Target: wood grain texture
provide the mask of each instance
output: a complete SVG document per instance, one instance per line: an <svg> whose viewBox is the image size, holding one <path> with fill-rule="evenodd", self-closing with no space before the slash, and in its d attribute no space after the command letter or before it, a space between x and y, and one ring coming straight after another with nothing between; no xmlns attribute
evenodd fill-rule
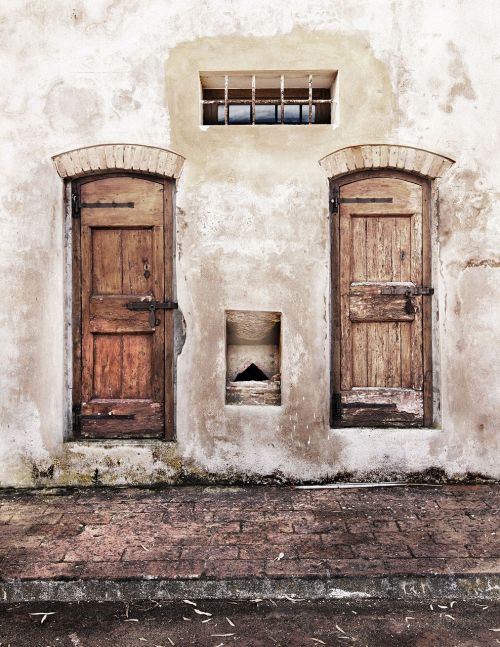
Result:
<svg viewBox="0 0 500 647"><path fill-rule="evenodd" d="M148 311L131 311L125 307L129 301L159 301L172 300L172 231L170 226L166 235L164 223L172 224L171 184L137 177L114 176L85 182L79 187L83 204L133 203L133 207L102 208L83 207L81 211L81 254L82 352L81 435L88 438L157 437L164 434L173 435L173 399L172 366L173 324L170 316L169 348L167 353L165 346L166 329L165 321L172 312L155 311L155 326L151 323ZM168 355L170 375L166 380L166 359ZM164 187L169 192L169 202L164 201ZM165 289L167 276L170 288ZM171 212L165 214L166 204ZM166 406L170 407L167 417Z"/></svg>
<svg viewBox="0 0 500 647"><path fill-rule="evenodd" d="M341 417L340 422L342 426L351 427L418 427L423 425L423 401L420 393L412 389L370 388L357 388L350 391L341 393Z"/></svg>
<svg viewBox="0 0 500 647"><path fill-rule="evenodd" d="M424 284L430 285L430 241L426 229L429 222L427 183L398 172L366 171L344 179L338 183L341 198L392 198L392 202L341 202L338 219L332 221L332 330L333 346L332 371L333 393L359 393L360 388L385 388L386 406L366 407L362 414L343 416L336 425L356 426L355 421L374 426L411 426L424 424L424 392L426 400L426 425L432 418L432 398L430 350L431 330L429 297L404 295L405 290ZM410 390L421 404L422 411L417 414L393 407L398 398L397 392ZM380 294L385 286L395 287L400 294ZM334 267L338 267L338 284L333 279ZM376 412L369 422L370 409ZM424 318L423 308L429 310ZM428 367L424 375L424 361ZM352 401L347 409L354 409Z"/></svg>

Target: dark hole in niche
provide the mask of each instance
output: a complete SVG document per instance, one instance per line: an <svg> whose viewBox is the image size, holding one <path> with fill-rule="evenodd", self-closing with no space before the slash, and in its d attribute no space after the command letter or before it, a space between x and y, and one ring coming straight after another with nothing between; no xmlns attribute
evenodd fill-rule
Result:
<svg viewBox="0 0 500 647"><path fill-rule="evenodd" d="M265 381L270 378L257 366L252 362L246 369L239 373L237 375L234 381L238 382L249 381Z"/></svg>
<svg viewBox="0 0 500 647"><path fill-rule="evenodd" d="M281 405L281 375L280 362L281 330L281 314L276 312L236 311L226 311L226 404L247 405Z"/></svg>

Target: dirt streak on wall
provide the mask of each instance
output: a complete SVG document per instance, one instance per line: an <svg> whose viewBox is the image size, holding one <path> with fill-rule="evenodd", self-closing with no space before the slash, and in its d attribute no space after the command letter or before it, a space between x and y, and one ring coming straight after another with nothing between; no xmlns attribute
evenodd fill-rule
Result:
<svg viewBox="0 0 500 647"><path fill-rule="evenodd" d="M198 0L155 0L145 3L116 0L43 3L13 0L0 27L6 62L0 70L6 91L0 101L0 115L5 144L2 148L0 265L2 304L0 315L0 481L2 485L172 482L187 474L260 478L279 473L283 478L321 480L346 472L361 478L370 474L399 476L436 466L453 475L473 471L499 477L500 368L492 360L492 350L500 345L499 216L499 150L494 128L500 117L495 85L500 61L496 28L500 10L487 1L420 3L301 0L278 3L238 0L228 4ZM187 158L176 196L177 297L186 322L185 343L177 363L177 443L63 443L63 302L64 288L63 188L49 157L80 146L128 142L170 148ZM457 159L454 167L433 189L436 376L441 408L441 428L405 430L329 429L330 319L328 181L317 160L338 148L360 144L392 143L419 147ZM337 125L201 127L199 71L272 70L339 70L339 117ZM282 407L225 406L225 309L281 312Z"/></svg>

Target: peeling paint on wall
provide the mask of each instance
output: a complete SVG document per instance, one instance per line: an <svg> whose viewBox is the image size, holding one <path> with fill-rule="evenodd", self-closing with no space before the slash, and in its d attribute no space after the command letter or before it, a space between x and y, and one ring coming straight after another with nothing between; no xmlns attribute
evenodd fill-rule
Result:
<svg viewBox="0 0 500 647"><path fill-rule="evenodd" d="M3 86L9 89L0 100L0 117L5 143L2 147L0 268L2 303L0 314L0 485L124 484L174 482L187 477L320 480L346 474L358 478L401 476L434 467L451 476L475 472L499 478L500 368L492 362L492 349L499 346L500 153L495 129L500 117L495 84L500 65L497 31L500 9L487 2L409 3L311 0L274 4L236 0L226 7L211 0L156 0L146 3L119 0L40 3L12 0L0 28L6 62L1 69ZM49 159L57 152L109 142L131 142L173 149L187 158L176 196L176 290L182 314L177 315L176 442L63 442L64 403L63 310L64 261L63 186ZM391 143L420 147L457 159L455 167L434 186L434 209L437 366L441 424L437 429L329 429L329 261L328 181L317 161L335 149L363 143ZM200 127L199 71L228 70L338 69L340 116L338 126ZM282 406L226 406L225 309L282 312Z"/></svg>

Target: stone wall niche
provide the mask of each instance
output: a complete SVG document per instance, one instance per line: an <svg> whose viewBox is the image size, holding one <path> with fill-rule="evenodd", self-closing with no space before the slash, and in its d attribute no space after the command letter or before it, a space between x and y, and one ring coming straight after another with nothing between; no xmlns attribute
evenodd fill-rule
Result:
<svg viewBox="0 0 500 647"><path fill-rule="evenodd" d="M226 310L226 404L235 405L281 405L281 398L280 348L281 330L281 312L267 312Z"/></svg>

